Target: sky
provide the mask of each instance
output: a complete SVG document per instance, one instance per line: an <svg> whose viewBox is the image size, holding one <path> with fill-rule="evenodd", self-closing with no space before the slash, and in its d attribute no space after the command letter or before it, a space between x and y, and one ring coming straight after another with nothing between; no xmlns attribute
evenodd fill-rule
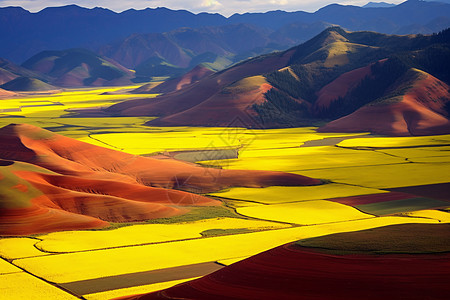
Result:
<svg viewBox="0 0 450 300"><path fill-rule="evenodd" d="M354 5L361 6L370 1L378 2L381 0L338 0L334 1L326 0L99 0L95 1L89 0L0 0L0 7L11 6L20 6L32 12L36 12L46 7L60 6L74 4L84 7L92 8L97 6L107 8L119 12L132 8L138 9L162 7L167 7L173 9L184 9L196 13L202 12L219 13L225 16L229 16L234 13L257 12L264 12L274 10L297 11L301 10L311 12L315 11L322 7L332 3L337 3L345 5ZM385 2L398 4L406 0L384 0Z"/></svg>

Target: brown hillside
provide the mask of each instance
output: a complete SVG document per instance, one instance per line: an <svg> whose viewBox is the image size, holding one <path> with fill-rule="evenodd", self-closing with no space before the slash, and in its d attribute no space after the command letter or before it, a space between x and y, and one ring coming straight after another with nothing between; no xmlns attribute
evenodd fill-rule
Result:
<svg viewBox="0 0 450 300"><path fill-rule="evenodd" d="M279 54L273 54L256 58L243 64L237 65L231 68L204 78L200 81L194 84L187 86L180 90L151 99L146 99L132 100L120 103L109 108L108 112L125 116L140 116L144 115L153 116L166 116L178 113L189 109L205 101L221 91L224 87L244 78L258 75L282 68L287 64L294 51L290 51Z"/></svg>
<svg viewBox="0 0 450 300"><path fill-rule="evenodd" d="M0 98L8 98L14 96L18 95L17 94L17 93L10 91L5 90L0 88Z"/></svg>
<svg viewBox="0 0 450 300"><path fill-rule="evenodd" d="M399 136L445 134L450 132L450 121L447 117L443 106L450 101L449 86L431 75L422 71L415 69L411 69L399 84L398 90L403 90L401 95L387 98L382 101L364 106L351 114L329 123L325 126L320 128L319 131L324 132L355 132L368 131L378 134ZM406 89L403 85L407 85Z"/></svg>
<svg viewBox="0 0 450 300"><path fill-rule="evenodd" d="M185 87L196 82L201 79L214 73L215 72L203 66L199 65L180 77L169 80L159 85L154 86L145 85L131 92L136 93L150 93L163 94L171 92L180 90Z"/></svg>
<svg viewBox="0 0 450 300"><path fill-rule="evenodd" d="M195 126L240 126L253 127L259 125L254 119L258 117L252 108L252 104L260 104L266 101L264 94L273 87L261 76L255 76L246 78L222 90L203 102L191 108L181 112L149 122L152 125L174 126L188 124Z"/></svg>
<svg viewBox="0 0 450 300"><path fill-rule="evenodd" d="M349 91L358 85L358 84L362 79L371 74L371 65L367 65L369 66L362 67L343 74L333 81L322 88L317 94L318 97L315 103L315 107L319 109L322 108L326 108L335 100L346 95L348 91Z"/></svg>
<svg viewBox="0 0 450 300"><path fill-rule="evenodd" d="M2 85L20 76L14 74L7 70L0 68L0 85Z"/></svg>

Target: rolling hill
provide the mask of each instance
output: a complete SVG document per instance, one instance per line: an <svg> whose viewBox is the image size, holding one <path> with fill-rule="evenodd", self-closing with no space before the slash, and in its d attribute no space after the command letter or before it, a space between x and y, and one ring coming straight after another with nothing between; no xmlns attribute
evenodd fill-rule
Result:
<svg viewBox="0 0 450 300"><path fill-rule="evenodd" d="M449 132L450 124L449 116L445 108L450 98L450 87L446 84L429 74L417 69L411 69L398 80L395 92L388 94L381 99L360 108L354 112L346 116L331 122L318 130L324 132L330 132L334 131L341 132L358 132L369 131L373 133L377 133L397 136L402 135L417 135L444 134Z"/></svg>
<svg viewBox="0 0 450 300"><path fill-rule="evenodd" d="M305 43L286 51L256 57L204 78L193 84L150 100L142 99L120 103L107 109L107 113L126 116L159 116L156 120L150 121L148 125L167 126L189 125L202 126L227 126L238 120L241 127L287 127L319 124L331 120L337 120L320 129L324 131L371 131L379 134L398 135L414 135L449 133L448 112L450 74L448 68L450 63L449 30L433 35L411 35L405 36L387 35L371 32L348 32L339 27L331 27ZM365 117L358 117L360 108Z"/></svg>
<svg viewBox="0 0 450 300"><path fill-rule="evenodd" d="M275 39L269 39L269 30L246 24L238 24L236 25L228 25L217 27L189 28L181 28L165 33L135 34L121 41L100 48L99 53L105 56L110 57L127 67L134 68L152 57L158 57L170 64L185 68L197 64L202 63L204 59L215 59L206 57L206 53L214 54L225 59L231 58L237 54L244 55L248 53L249 57L254 51L258 55L261 51L271 43L272 50L276 50ZM278 44L278 50L287 46L284 44Z"/></svg>
<svg viewBox="0 0 450 300"><path fill-rule="evenodd" d="M107 227L112 222L119 223L140 221L179 215L189 212L189 206L220 206L222 202L198 194L235 186L252 187L263 187L275 185L284 185L288 186L321 184L320 180L294 174L279 172L241 170L226 170L207 168L173 159L163 159L137 156L88 144L27 124L11 124L0 129L0 167L0 228L0 235L20 235L63 230Z"/></svg>
<svg viewBox="0 0 450 300"><path fill-rule="evenodd" d="M179 90L200 80L201 79L214 73L215 72L203 65L199 65L194 68L182 76L171 79L164 82L155 86L155 83L149 83L142 86L132 91L132 93L166 93Z"/></svg>
<svg viewBox="0 0 450 300"><path fill-rule="evenodd" d="M15 64L7 59L0 58L0 85L8 82L19 77L25 77L36 78L40 80L47 81L50 79L44 75L37 73L25 68Z"/></svg>
<svg viewBox="0 0 450 300"><path fill-rule="evenodd" d="M0 88L0 98L8 98L14 96L18 95L17 94L11 91L8 91Z"/></svg>
<svg viewBox="0 0 450 300"><path fill-rule="evenodd" d="M279 50L283 50L309 39L331 25L324 22L317 22L312 24L296 23L286 25L276 31L247 24L237 24L218 26L211 26L199 28L182 28L164 33L134 34L120 41L101 47L99 53L116 61L130 68L135 68L137 77L144 78L167 76L174 77L188 71L197 65L201 64L213 70L218 71L245 59Z"/></svg>
<svg viewBox="0 0 450 300"><path fill-rule="evenodd" d="M196 106L206 101L220 92L227 86L247 77L256 76L263 74L282 67L287 64L293 52L292 51L284 53L277 53L255 58L226 70L214 74L206 77L192 85L188 85L183 89L169 93L153 99L151 102L147 99L140 99L132 101L126 101L110 107L105 112L110 114L127 116L136 115L147 115L164 116L168 117L175 114L180 114L190 109L195 109ZM236 117L232 114L227 115L223 115L223 119L213 121L217 125L228 125ZM192 119L193 122L200 123L209 116L202 111L195 112L198 119ZM184 123L176 121L166 122L164 117L151 124L177 124Z"/></svg>
<svg viewBox="0 0 450 300"><path fill-rule="evenodd" d="M13 91L31 92L34 91L53 91L58 90L58 88L52 85L46 83L40 80L35 78L23 77L18 77L0 86L2 88L6 90Z"/></svg>
<svg viewBox="0 0 450 300"><path fill-rule="evenodd" d="M134 78L134 73L115 62L102 57L90 51L83 49L70 49L59 51L44 51L32 57L23 63L22 67L29 69L36 73L43 74L49 78L51 83L58 86L67 87L96 86L113 85L124 85L131 84L131 79Z"/></svg>

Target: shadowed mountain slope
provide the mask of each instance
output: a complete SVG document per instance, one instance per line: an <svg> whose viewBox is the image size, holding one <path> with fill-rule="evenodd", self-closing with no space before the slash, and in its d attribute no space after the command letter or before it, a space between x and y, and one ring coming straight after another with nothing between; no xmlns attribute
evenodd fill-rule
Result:
<svg viewBox="0 0 450 300"><path fill-rule="evenodd" d="M131 71L116 63L87 50L83 49L71 49L62 51L44 51L32 57L22 64L22 66L37 73L43 74L51 78L51 82L58 86L68 86L72 87L81 86L125 85L130 83L134 75Z"/></svg>
<svg viewBox="0 0 450 300"><path fill-rule="evenodd" d="M133 34L161 33L176 30L183 27L195 28L239 24L250 24L257 27L276 31L287 25L300 22L309 26L319 22L339 25L351 30L371 30L390 34L427 33L444 29L448 24L450 12L450 4L446 3L411 0L396 6L379 8L348 6L334 4L324 7L313 13L299 11L295 12L275 11L264 13L255 13L235 14L227 18L218 14L201 13L197 15L187 11L161 8L138 10L131 9L118 13L98 7L91 9L84 8L74 5L47 8L37 13L31 13L19 7L10 7L0 8L0 19L2 23L8 25L0 27L0 56L19 63L39 52L52 49L85 48L96 50L103 46L128 37ZM304 39L311 37L311 31L304 35Z"/></svg>
<svg viewBox="0 0 450 300"><path fill-rule="evenodd" d="M57 90L58 88L52 85L46 83L40 80L35 78L23 77L18 77L0 86L2 88L6 90L15 91L46 91Z"/></svg>
<svg viewBox="0 0 450 300"><path fill-rule="evenodd" d="M166 93L179 90L200 80L201 79L214 73L215 72L203 65L198 65L190 71L183 75L179 77L171 79L155 86L155 84L153 83L146 84L132 91L132 93L155 93L159 94L162 93Z"/></svg>

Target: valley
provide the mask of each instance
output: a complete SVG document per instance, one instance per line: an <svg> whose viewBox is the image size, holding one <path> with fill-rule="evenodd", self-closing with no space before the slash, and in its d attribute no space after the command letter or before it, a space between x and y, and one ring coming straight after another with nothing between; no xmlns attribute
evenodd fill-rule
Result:
<svg viewBox="0 0 450 300"><path fill-rule="evenodd" d="M139 300L161 299L224 300L324 299L447 299L450 289L450 23L448 2L408 0L399 4L371 2L363 6L330 4L314 12L281 10L225 16L211 11L226 8L218 1L203 1L201 7L212 9L199 13L162 7L113 11L116 2L108 2L107 7L84 8L73 4L34 12L20 7L0 7L0 221L0 300L30 299ZM238 1L243 7L256 1ZM287 8L289 0L276 5Z"/></svg>
<svg viewBox="0 0 450 300"><path fill-rule="evenodd" d="M169 207L186 210L184 214L145 221L112 221L102 229L53 232L4 237L0 241L0 254L2 258L1 279L9 284L3 293L13 299L36 293L62 299L105 299L160 290L201 276L280 245L319 236L343 232L352 232L394 225L413 226L420 224L434 224L442 226L450 221L448 209L450 197L444 194L437 198L432 192L434 185L447 184L450 180L448 172L450 135L415 137L382 137L364 133L318 133L314 127L277 129L262 129L223 127L162 127L142 126L152 118L138 117L81 118L70 110L106 106L137 95L121 94L133 87L112 88L67 90L61 94L29 96L2 101L5 108L0 119L2 127L12 123L25 123L41 127L68 138L113 150L157 159L162 162L174 160L169 154L178 151L200 151L194 161L205 167L203 176L210 176L214 171L241 170L281 171L321 179L323 184L307 186L232 187L219 187L185 198L188 202L179 202L176 197L177 190L193 190L196 181L166 190ZM2 185L9 171L21 177L18 167L24 164L24 157L16 156L12 162L2 149ZM41 170L32 170L27 163L26 172L47 172L50 168L60 176L68 166L60 160L53 168L47 158ZM237 158L224 159L213 150L236 150ZM28 138L48 139L48 134L36 133ZM202 206L202 198L211 200L214 205ZM23 127L16 127L15 131L25 133ZM422 186L418 189L404 190L411 186ZM70 191L71 187L66 185L63 189ZM36 126L31 129L39 133Z"/></svg>

